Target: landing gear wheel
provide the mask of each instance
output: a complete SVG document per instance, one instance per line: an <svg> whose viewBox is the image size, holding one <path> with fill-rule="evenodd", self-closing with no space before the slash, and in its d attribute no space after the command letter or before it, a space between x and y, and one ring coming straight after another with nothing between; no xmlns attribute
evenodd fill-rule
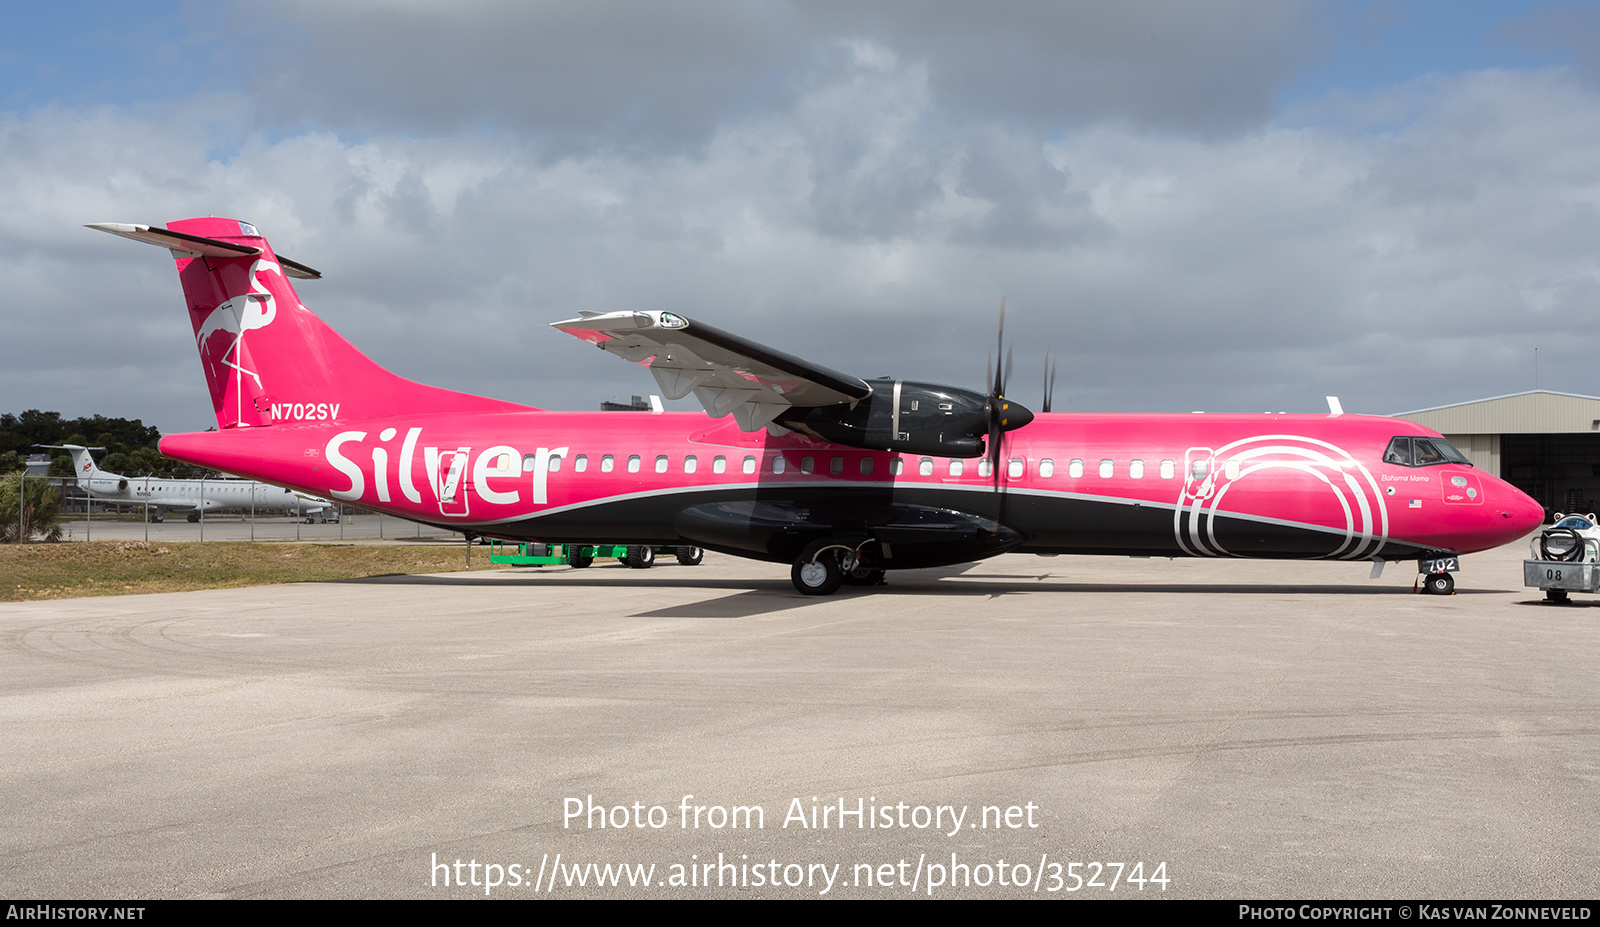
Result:
<svg viewBox="0 0 1600 927"><path fill-rule="evenodd" d="M679 563L686 566L694 566L698 565L702 562L704 553L699 547L678 547L676 551L676 556Z"/></svg>
<svg viewBox="0 0 1600 927"><path fill-rule="evenodd" d="M838 550L831 541L824 539L809 544L792 566L791 579L796 589L804 595L823 596L832 594L840 587L843 577L838 558Z"/></svg>
<svg viewBox="0 0 1600 927"><path fill-rule="evenodd" d="M630 567L640 569L647 569L654 565L655 557L655 551L650 545L628 547L623 561Z"/></svg>
<svg viewBox="0 0 1600 927"><path fill-rule="evenodd" d="M1450 573L1434 573L1428 575L1425 580L1424 587L1428 594L1441 595L1448 595L1453 593L1455 583Z"/></svg>
<svg viewBox="0 0 1600 927"><path fill-rule="evenodd" d="M579 569L591 566L594 558L593 549L589 547L569 547L568 563L570 567Z"/></svg>
<svg viewBox="0 0 1600 927"><path fill-rule="evenodd" d="M842 575L842 582L847 585L867 587L881 585L885 583L885 571L858 568Z"/></svg>
<svg viewBox="0 0 1600 927"><path fill-rule="evenodd" d="M187 521L191 523L196 523L200 521L200 515L197 513L189 513L187 516Z"/></svg>
<svg viewBox="0 0 1600 927"><path fill-rule="evenodd" d="M1561 589L1547 589L1545 596L1545 602L1553 604L1569 604L1569 595L1567 590Z"/></svg>

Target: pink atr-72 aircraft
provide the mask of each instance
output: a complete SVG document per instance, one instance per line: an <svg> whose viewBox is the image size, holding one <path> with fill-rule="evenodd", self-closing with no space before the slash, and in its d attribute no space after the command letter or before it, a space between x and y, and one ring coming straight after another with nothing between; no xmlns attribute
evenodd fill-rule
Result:
<svg viewBox="0 0 1600 927"><path fill-rule="evenodd" d="M667 311L589 312L554 325L622 359L646 365L669 399L695 395L708 414L555 412L418 384L376 365L302 305L289 278L316 279L317 271L277 255L251 224L225 218L194 218L157 226L96 223L93 228L171 249L219 425L215 432L166 436L160 450L170 457L474 535L553 542L692 545L743 557L791 563L794 586L803 594L826 595L845 584L875 585L888 570L951 565L1009 552L1356 560L1417 560L1429 592L1449 593L1458 556L1522 538L1543 520L1541 506L1513 486L1477 470L1439 434L1405 420L1361 415L1064 414L1034 413L1003 397L1003 376L984 392L894 379L865 380L820 366Z"/></svg>

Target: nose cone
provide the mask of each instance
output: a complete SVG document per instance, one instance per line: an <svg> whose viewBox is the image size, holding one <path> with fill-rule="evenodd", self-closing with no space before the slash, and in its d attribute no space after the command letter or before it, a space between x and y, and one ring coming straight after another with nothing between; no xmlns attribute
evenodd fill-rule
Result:
<svg viewBox="0 0 1600 927"><path fill-rule="evenodd" d="M1031 422L1035 416L1030 410L1015 402L1002 397L999 401L1000 417L1000 423L1002 431L1008 431L1023 427Z"/></svg>
<svg viewBox="0 0 1600 927"><path fill-rule="evenodd" d="M1507 497L1505 505L1500 507L1503 517L1509 522L1508 531L1512 533L1512 539L1521 537L1533 531L1543 523L1545 514L1542 505L1520 490L1507 484L1505 490Z"/></svg>

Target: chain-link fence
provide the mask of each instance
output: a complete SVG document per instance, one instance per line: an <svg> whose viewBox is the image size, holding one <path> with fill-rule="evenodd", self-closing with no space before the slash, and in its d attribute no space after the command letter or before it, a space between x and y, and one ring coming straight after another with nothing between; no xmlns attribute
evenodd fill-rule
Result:
<svg viewBox="0 0 1600 927"><path fill-rule="evenodd" d="M308 514L280 507L257 507L247 481L222 479L183 481L190 495L177 506L89 497L74 478L36 476L14 473L0 476L0 539L7 543L98 540L203 541L395 539L460 536L455 532L345 505ZM165 481L128 478L128 483L148 487Z"/></svg>

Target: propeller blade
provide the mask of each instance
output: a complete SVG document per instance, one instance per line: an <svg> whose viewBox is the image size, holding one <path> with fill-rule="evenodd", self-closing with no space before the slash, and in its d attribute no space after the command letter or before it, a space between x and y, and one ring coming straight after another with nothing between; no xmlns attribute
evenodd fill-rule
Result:
<svg viewBox="0 0 1600 927"><path fill-rule="evenodd" d="M991 393L996 396L1003 395L1003 374L998 365L998 358L1003 357L1005 352L1004 333L1005 311L1005 298L1003 295L1000 308L997 332L997 349L996 353L997 365Z"/></svg>
<svg viewBox="0 0 1600 927"><path fill-rule="evenodd" d="M1056 379L1058 360L1051 356L1051 352L1047 351L1045 362L1043 398L1041 412L1046 413L1051 412L1052 400L1054 383Z"/></svg>

